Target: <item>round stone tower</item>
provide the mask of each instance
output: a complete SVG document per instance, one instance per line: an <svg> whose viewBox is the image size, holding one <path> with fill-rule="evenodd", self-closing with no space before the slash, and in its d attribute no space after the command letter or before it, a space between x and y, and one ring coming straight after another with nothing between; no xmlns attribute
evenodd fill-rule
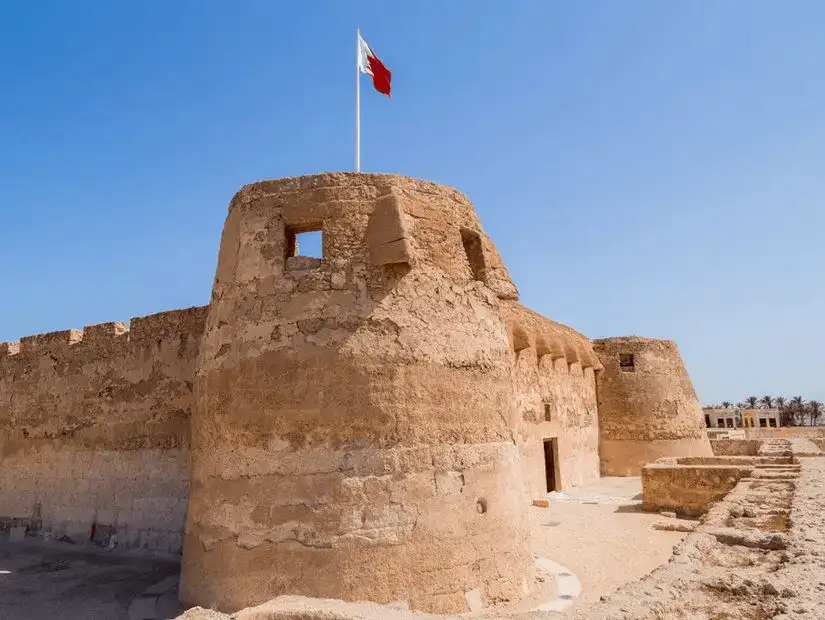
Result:
<svg viewBox="0 0 825 620"><path fill-rule="evenodd" d="M393 175L328 174L256 183L244 187L232 200L223 232L213 292L197 368L192 433L192 474L180 588L182 602L231 612L285 594L387 603L405 601L414 609L443 613L468 611L502 599L516 600L526 593L535 573L528 542L527 510L514 435L516 421L510 377L508 332L498 310L499 300L518 296L494 247L483 232L470 201L453 189ZM323 257L300 256L302 233L321 232Z"/></svg>
<svg viewBox="0 0 825 620"><path fill-rule="evenodd" d="M597 392L600 432L600 454L602 475L619 476L639 475L644 465L665 456L713 456L701 407L697 399L693 386L675 343L671 341L633 337L619 337L593 341L594 348L604 367L597 375Z"/></svg>

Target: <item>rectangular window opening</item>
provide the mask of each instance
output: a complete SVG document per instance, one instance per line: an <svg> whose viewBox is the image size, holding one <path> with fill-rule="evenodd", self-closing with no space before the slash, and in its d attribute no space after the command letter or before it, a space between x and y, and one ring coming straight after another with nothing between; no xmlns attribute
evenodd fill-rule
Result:
<svg viewBox="0 0 825 620"><path fill-rule="evenodd" d="M775 427L777 426L776 419L772 418L771 418L768 420L770 428L771 427Z"/></svg>
<svg viewBox="0 0 825 620"><path fill-rule="evenodd" d="M286 258L298 257L302 257L318 259L323 259L323 241L322 224L298 227L286 227Z"/></svg>
<svg viewBox="0 0 825 620"><path fill-rule="evenodd" d="M768 420L764 418L761 418L759 419L760 427L767 427L768 425Z"/></svg>
<svg viewBox="0 0 825 620"><path fill-rule="evenodd" d="M473 278L478 281L486 282L486 268L480 235L476 232L465 228L460 229L463 247L471 269Z"/></svg>
<svg viewBox="0 0 825 620"><path fill-rule="evenodd" d="M624 372L635 372L635 364L634 355L630 353L619 353L619 363L620 369Z"/></svg>
<svg viewBox="0 0 825 620"><path fill-rule="evenodd" d="M705 421L706 427L711 427L711 423L710 416L707 414L705 414Z"/></svg>
<svg viewBox="0 0 825 620"><path fill-rule="evenodd" d="M551 404L545 402L544 407L544 420L550 422L548 421L552 421L552 409Z"/></svg>
<svg viewBox="0 0 825 620"><path fill-rule="evenodd" d="M734 426L734 423L733 419L729 418L727 418L726 421L726 427L731 428L735 427Z"/></svg>
<svg viewBox="0 0 825 620"><path fill-rule="evenodd" d="M724 419L722 418L717 418L717 427L724 427Z"/></svg>

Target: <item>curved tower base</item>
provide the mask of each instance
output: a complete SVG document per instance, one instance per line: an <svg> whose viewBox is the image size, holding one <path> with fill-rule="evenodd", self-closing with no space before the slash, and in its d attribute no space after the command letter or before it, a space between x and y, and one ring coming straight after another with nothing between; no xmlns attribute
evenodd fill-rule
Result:
<svg viewBox="0 0 825 620"><path fill-rule="evenodd" d="M702 410L676 345L673 341L631 337L593 340L594 348L605 369L597 373L597 387L600 433L601 474L605 476L638 476L644 465L663 457L690 456L713 456L705 425Z"/></svg>
<svg viewBox="0 0 825 620"><path fill-rule="evenodd" d="M285 594L387 603L406 601L411 608L438 613L462 612L503 599L516 600L526 594L534 576L520 461L514 438L515 421L507 328L499 312L499 298L515 292L469 201L453 189L391 175L331 174L257 183L242 189L232 202L222 237L219 262L195 380L196 406L192 418L192 474L180 587L182 602L231 612ZM323 258L299 256L299 234L313 229L323 232Z"/></svg>

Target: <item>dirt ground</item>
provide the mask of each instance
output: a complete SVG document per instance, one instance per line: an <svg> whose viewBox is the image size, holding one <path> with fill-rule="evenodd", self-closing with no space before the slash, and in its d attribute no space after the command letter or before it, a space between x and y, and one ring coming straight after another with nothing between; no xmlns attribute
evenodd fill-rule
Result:
<svg viewBox="0 0 825 620"><path fill-rule="evenodd" d="M150 586L179 571L179 565L172 561L101 552L53 544L45 546L41 543L13 543L3 542L0 546L0 620L129 620L128 609L133 599Z"/></svg>
<svg viewBox="0 0 825 620"><path fill-rule="evenodd" d="M607 477L594 484L569 490L562 496L551 496L550 508L532 508L534 552L566 566L578 578L583 588L572 609L598 601L601 596L609 594L622 585L640 578L670 559L674 546L684 538L684 533L654 530L652 524L663 519L660 515L641 512L641 481L639 477L621 478Z"/></svg>

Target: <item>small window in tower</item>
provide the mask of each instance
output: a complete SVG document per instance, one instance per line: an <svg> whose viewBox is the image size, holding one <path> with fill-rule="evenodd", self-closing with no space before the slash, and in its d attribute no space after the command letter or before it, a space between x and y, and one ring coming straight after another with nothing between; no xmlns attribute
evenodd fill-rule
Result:
<svg viewBox="0 0 825 620"><path fill-rule="evenodd" d="M544 406L544 420L550 422L548 421L552 421L552 407L550 403L545 403Z"/></svg>
<svg viewBox="0 0 825 620"><path fill-rule="evenodd" d="M462 242L471 270L474 279L480 281L486 281L486 268L480 235L476 232L462 227L461 232Z"/></svg>
<svg viewBox="0 0 825 620"><path fill-rule="evenodd" d="M627 372L634 372L635 368L634 355L630 353L619 353L619 365L622 371Z"/></svg>
<svg viewBox="0 0 825 620"><path fill-rule="evenodd" d="M319 268L323 263L323 244L322 223L315 225L291 226L285 227L285 270L299 272Z"/></svg>
<svg viewBox="0 0 825 620"><path fill-rule="evenodd" d="M323 258L323 248L322 227L321 223L316 225L297 227L286 227L286 258L299 256L319 259Z"/></svg>

